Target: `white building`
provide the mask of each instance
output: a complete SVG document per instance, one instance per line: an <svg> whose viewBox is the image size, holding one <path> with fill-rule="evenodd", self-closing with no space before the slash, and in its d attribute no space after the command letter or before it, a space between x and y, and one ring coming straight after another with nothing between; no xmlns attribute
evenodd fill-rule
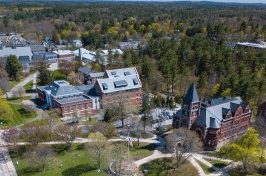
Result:
<svg viewBox="0 0 266 176"><path fill-rule="evenodd" d="M79 40L73 40L73 46L79 48L77 47L82 47L83 45L81 41Z"/></svg>

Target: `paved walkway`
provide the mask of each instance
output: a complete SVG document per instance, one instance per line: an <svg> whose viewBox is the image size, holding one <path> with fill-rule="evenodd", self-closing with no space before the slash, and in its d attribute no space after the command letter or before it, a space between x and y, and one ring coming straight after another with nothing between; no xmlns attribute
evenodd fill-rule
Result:
<svg viewBox="0 0 266 176"><path fill-rule="evenodd" d="M27 77L21 82L15 86L7 93L8 97L11 97L12 95L12 91L16 90L17 88L22 87L35 78L36 78L38 73L37 72L33 74L32 74ZM30 96L32 95L26 94L22 95L25 96ZM4 96L6 96L5 94Z"/></svg>
<svg viewBox="0 0 266 176"><path fill-rule="evenodd" d="M0 141L0 162L1 160L0 165L0 175L3 176L17 176L16 170L12 161L10 157L9 152L6 146L7 145L3 139L2 138L1 136ZM0 137L3 131L2 129L0 132Z"/></svg>

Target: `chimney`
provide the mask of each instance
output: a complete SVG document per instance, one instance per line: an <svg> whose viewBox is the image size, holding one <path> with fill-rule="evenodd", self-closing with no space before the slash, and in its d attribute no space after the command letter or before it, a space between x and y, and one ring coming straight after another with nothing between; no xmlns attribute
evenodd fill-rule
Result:
<svg viewBox="0 0 266 176"><path fill-rule="evenodd" d="M79 50L79 57L82 61L82 51L80 47Z"/></svg>
<svg viewBox="0 0 266 176"><path fill-rule="evenodd" d="M209 100L208 102L211 106L212 104L212 100Z"/></svg>

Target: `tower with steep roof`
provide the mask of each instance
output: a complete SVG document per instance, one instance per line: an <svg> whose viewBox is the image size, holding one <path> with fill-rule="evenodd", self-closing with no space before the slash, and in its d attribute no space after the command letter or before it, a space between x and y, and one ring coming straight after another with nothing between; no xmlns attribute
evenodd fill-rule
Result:
<svg viewBox="0 0 266 176"><path fill-rule="evenodd" d="M183 100L181 110L181 117L179 123L179 127L185 127L190 129L192 125L196 119L200 112L200 107L201 105L197 92L194 82L193 82L186 95L184 99Z"/></svg>

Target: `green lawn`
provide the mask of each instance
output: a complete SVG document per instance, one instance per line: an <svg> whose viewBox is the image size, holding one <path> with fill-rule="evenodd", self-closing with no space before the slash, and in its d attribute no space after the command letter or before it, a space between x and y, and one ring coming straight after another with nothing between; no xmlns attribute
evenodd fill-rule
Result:
<svg viewBox="0 0 266 176"><path fill-rule="evenodd" d="M212 164L216 167L219 168L223 168L229 165L230 165L230 163L222 161L215 160L205 159L204 157L205 160Z"/></svg>
<svg viewBox="0 0 266 176"><path fill-rule="evenodd" d="M10 80L10 84L11 88L12 88L21 82L25 79L25 77L21 75L22 76L20 76L18 81L14 80Z"/></svg>
<svg viewBox="0 0 266 176"><path fill-rule="evenodd" d="M161 158L163 159L158 159L151 161L146 164L140 166L139 168L140 172L144 169L146 169L148 170L147 174L144 175L146 176L199 176L199 174L196 168L188 161L187 161L180 166L181 167L177 169L177 166L175 158Z"/></svg>
<svg viewBox="0 0 266 176"><path fill-rule="evenodd" d="M205 174L209 174L215 171L210 167L200 161L196 159L195 159L201 167L205 173Z"/></svg>
<svg viewBox="0 0 266 176"><path fill-rule="evenodd" d="M21 124L33 119L37 117L38 115L39 114L35 111L30 112L32 113L26 111L24 107L20 105L9 104L12 109L14 113L13 117L10 118L10 120L2 120L3 124L3 127L13 126Z"/></svg>
<svg viewBox="0 0 266 176"><path fill-rule="evenodd" d="M26 93L32 93L33 81L33 80L27 83L27 84L23 86L25 89Z"/></svg>
<svg viewBox="0 0 266 176"><path fill-rule="evenodd" d="M97 170L96 162L93 161L89 156L86 150L77 149L79 144L73 144L72 147L72 151L68 152L63 152L62 154L58 154L56 157L56 161L54 161L48 169L44 172L30 168L27 163L27 159L22 158L18 161L19 163L19 170L17 170L18 175L21 176L29 176L27 175L36 176L89 176L106 176L109 174L106 174L102 169L99 173ZM16 159L16 155L13 151L10 154L13 161ZM79 157L73 157L77 154L79 154ZM62 168L59 166L62 165Z"/></svg>
<svg viewBox="0 0 266 176"><path fill-rule="evenodd" d="M85 125L92 124L97 121L97 118L91 118L91 120L82 121L81 123Z"/></svg>
<svg viewBox="0 0 266 176"><path fill-rule="evenodd" d="M11 97L13 98L8 98L7 101L9 102L18 103L22 103L23 100L30 100L31 98L31 96L27 96L23 97L20 98L20 97L15 98Z"/></svg>
<svg viewBox="0 0 266 176"><path fill-rule="evenodd" d="M138 159L144 158L148 156L153 154L154 150L158 145L150 143L140 143L139 147L137 144L137 142L133 141L133 147L129 147L131 157L135 160L140 160ZM127 148L128 146L128 142L116 142L113 144L119 143L123 143Z"/></svg>

